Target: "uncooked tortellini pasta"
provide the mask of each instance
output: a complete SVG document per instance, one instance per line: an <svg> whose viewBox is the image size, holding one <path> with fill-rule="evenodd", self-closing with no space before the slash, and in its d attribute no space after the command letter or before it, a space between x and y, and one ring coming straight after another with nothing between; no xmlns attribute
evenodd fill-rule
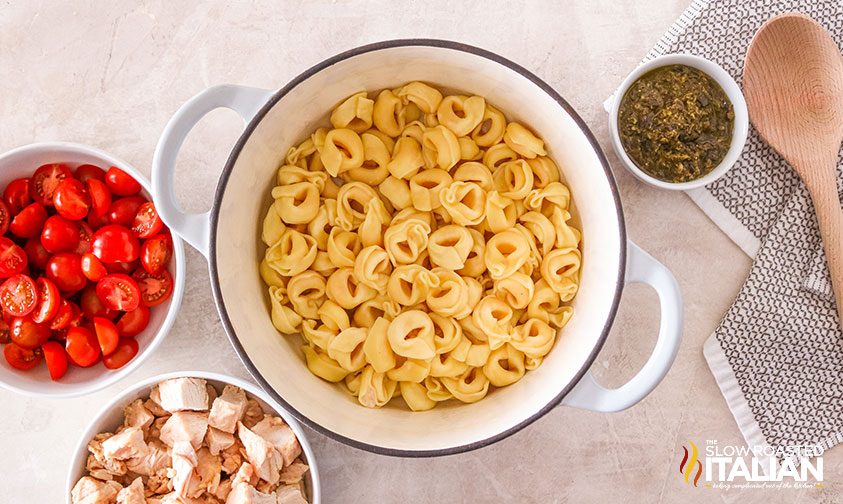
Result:
<svg viewBox="0 0 843 504"><path fill-rule="evenodd" d="M582 252L571 194L542 139L521 122L513 122L479 95L447 94L424 82L414 82L377 92L359 91L339 103L324 124L299 144L288 148L275 175L271 202L258 230L266 249L258 270L267 287L270 322L282 335L300 335L305 364L318 377L346 388L353 400L368 408L385 407L399 397L411 411L426 411L449 399L471 404L484 398L491 390L513 384L544 362L574 311L572 303L579 289Z"/></svg>

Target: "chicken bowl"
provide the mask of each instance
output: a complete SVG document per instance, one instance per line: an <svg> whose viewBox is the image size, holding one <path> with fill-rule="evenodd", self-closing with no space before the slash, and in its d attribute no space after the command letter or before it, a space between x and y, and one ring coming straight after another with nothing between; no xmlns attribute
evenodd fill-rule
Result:
<svg viewBox="0 0 843 504"><path fill-rule="evenodd" d="M302 429L296 420L256 386L241 379L210 372L178 372L151 377L128 388L108 403L96 416L82 435L72 457L67 480L66 502L70 504L94 504L102 502L172 504L240 504L270 502L274 504L317 504L321 502L318 471L314 455Z"/></svg>

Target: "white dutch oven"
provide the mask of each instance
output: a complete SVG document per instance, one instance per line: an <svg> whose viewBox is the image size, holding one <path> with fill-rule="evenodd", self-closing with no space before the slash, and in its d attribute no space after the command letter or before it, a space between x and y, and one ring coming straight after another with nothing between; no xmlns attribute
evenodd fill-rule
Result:
<svg viewBox="0 0 843 504"><path fill-rule="evenodd" d="M444 455L473 449L504 438L532 422L558 404L605 412L623 410L642 400L663 379L679 348L682 322L680 291L670 271L627 239L617 189L603 152L582 120L554 90L526 69L487 51L457 43L433 40L404 40L374 44L345 52L313 67L277 92L232 85L211 87L184 104L166 126L155 152L152 179L157 207L165 223L208 258L214 297L224 326L238 354L260 385L308 426L348 444L379 453L406 456ZM557 161L571 190L583 233L583 260L580 291L574 302L574 316L542 366L511 386L496 390L483 400L470 406L450 402L426 412L414 413L400 408L366 409L345 391L312 375L306 368L297 338L280 336L271 324L266 291L257 269L265 249L260 240L260 224L270 201L269 193L288 147L326 123L328 112L342 99L362 89L393 88L416 79L451 89L468 91L484 97L514 120L528 124L544 138L550 155ZM192 127L206 114L222 106L240 113L247 126L231 154L218 185L213 210L202 214L186 214L177 204L173 190L173 172L179 148ZM608 335L624 284L639 281L654 287L661 301L661 329L652 355L637 375L620 388L609 390L597 384L588 370Z"/></svg>

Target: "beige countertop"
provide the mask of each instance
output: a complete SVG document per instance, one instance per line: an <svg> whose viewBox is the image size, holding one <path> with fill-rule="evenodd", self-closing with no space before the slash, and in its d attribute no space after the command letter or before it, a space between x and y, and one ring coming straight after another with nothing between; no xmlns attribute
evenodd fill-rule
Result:
<svg viewBox="0 0 843 504"><path fill-rule="evenodd" d="M276 89L306 68L342 50L389 38L430 37L458 40L494 51L531 69L566 97L592 128L613 165L622 194L629 236L675 272L685 297L685 334L678 358L662 384L640 404L622 413L601 414L560 407L509 439L471 453L435 459L394 459L360 451L309 432L319 460L326 503L459 502L559 503L564 502L663 502L828 503L843 500L843 448L825 454L825 487L799 490L727 490L688 487L678 474L683 442L715 439L724 445L744 442L704 360L701 348L738 292L751 262L685 195L644 186L622 169L610 149L602 102L688 4L689 0L582 0L562 2L511 0L385 2L304 0L239 2L161 1L33 1L0 1L0 152L34 141L63 140L94 145L129 161L147 175L157 138L176 107L207 86L229 82ZM79 435L92 416L111 396L134 381L165 371L202 369L249 377L228 342L213 305L205 260L188 248L187 290L177 323L157 352L138 370L115 386L83 398L68 400L33 399L0 390L0 434L6 456L0 459L0 503L62 503L68 460ZM659 311L654 293L639 285L627 288L609 341L592 367L607 385L620 384L640 367L654 344ZM190 210L206 209L227 154L242 127L234 112L218 111L209 115L190 136L179 160L177 194Z"/></svg>

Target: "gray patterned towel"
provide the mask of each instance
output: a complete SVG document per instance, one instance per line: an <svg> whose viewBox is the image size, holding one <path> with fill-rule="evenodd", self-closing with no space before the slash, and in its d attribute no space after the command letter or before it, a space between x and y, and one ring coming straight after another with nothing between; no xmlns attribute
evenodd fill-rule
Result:
<svg viewBox="0 0 843 504"><path fill-rule="evenodd" d="M839 327L827 268L809 195L793 171L751 130L744 154L728 174L707 187L687 192L697 205L755 261L740 294L704 348L705 357L749 446L761 448L819 444L826 449L843 441L843 336ZM644 59L668 53L692 53L719 63L741 84L742 67L748 44L762 23L774 15L794 11L805 13L826 26L840 46L843 42L843 0L695 0ZM842 158L837 171L843 170Z"/></svg>

